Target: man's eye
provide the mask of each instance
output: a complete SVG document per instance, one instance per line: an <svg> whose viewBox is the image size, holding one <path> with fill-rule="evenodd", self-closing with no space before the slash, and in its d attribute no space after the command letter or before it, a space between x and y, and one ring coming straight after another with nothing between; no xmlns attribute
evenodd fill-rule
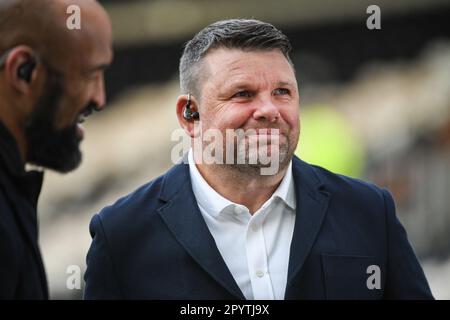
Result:
<svg viewBox="0 0 450 320"><path fill-rule="evenodd" d="M92 70L94 71L90 71L86 73L86 78L89 80L96 80L103 75L103 71L101 70Z"/></svg>
<svg viewBox="0 0 450 320"><path fill-rule="evenodd" d="M245 91L240 91L234 94L233 97L237 97L239 98L243 97L245 98L249 98L253 95L248 91L247 91L243 90Z"/></svg>
<svg viewBox="0 0 450 320"><path fill-rule="evenodd" d="M278 88L274 90L274 95L286 95L290 94L290 90L285 88Z"/></svg>
<svg viewBox="0 0 450 320"><path fill-rule="evenodd" d="M88 80L95 80L95 79L97 76L98 75L94 72L88 72L84 73L84 75L87 81Z"/></svg>

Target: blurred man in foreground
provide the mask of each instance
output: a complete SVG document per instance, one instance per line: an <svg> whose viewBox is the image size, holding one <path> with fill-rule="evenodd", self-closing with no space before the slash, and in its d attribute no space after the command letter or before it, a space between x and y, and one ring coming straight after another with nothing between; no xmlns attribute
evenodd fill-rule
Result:
<svg viewBox="0 0 450 320"><path fill-rule="evenodd" d="M101 110L105 104L103 70L112 60L110 20L102 7L95 0L1 0L0 5L0 262L0 299L47 299L48 295L46 276L38 244L37 203L44 173L36 171L26 171L24 166L28 163L66 173L76 168L81 161L80 143L84 134L80 123L94 110ZM67 26L67 7L77 5L81 13L81 29L70 30Z"/></svg>
<svg viewBox="0 0 450 320"><path fill-rule="evenodd" d="M293 64L289 56L291 46L287 37L270 24L255 20L225 20L212 24L201 31L186 45L180 64L180 78L182 95L178 98L176 112L180 125L191 139L192 147L182 161L164 174L94 216L90 226L93 241L88 254L85 297L91 299L378 299L432 298L427 281L395 213L394 202L389 193L371 184L335 174L316 166L309 165L293 155L299 138L299 93Z"/></svg>

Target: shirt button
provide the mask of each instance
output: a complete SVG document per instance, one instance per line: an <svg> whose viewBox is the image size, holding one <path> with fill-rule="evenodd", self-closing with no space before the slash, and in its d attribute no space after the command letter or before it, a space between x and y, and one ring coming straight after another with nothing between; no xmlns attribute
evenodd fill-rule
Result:
<svg viewBox="0 0 450 320"><path fill-rule="evenodd" d="M253 225L252 224L251 229L253 232L257 232L258 230L258 225Z"/></svg>
<svg viewBox="0 0 450 320"><path fill-rule="evenodd" d="M259 270L257 271L256 272L256 276L260 278L264 276L264 272L260 270Z"/></svg>
<svg viewBox="0 0 450 320"><path fill-rule="evenodd" d="M235 206L234 209L234 213L238 215L242 214L246 211L245 210L244 208L239 206Z"/></svg>

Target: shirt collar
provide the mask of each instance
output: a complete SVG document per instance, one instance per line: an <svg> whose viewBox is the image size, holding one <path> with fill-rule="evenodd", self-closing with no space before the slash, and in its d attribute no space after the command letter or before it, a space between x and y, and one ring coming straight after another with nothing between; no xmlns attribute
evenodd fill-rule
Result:
<svg viewBox="0 0 450 320"><path fill-rule="evenodd" d="M225 208L230 206L234 206L235 204L218 193L209 185L200 173L197 168L194 161L193 156L192 149L190 149L188 155L189 169L191 178L191 182L194 194L200 207L202 207L206 212L212 216L217 217Z"/></svg>
<svg viewBox="0 0 450 320"><path fill-rule="evenodd" d="M292 209L295 210L296 208L296 201L294 187L292 171L292 160L291 160L288 166L288 168L280 184L272 196L272 198L278 197L279 198Z"/></svg>
<svg viewBox="0 0 450 320"><path fill-rule="evenodd" d="M240 206L240 205L227 199L214 190L203 177L196 166L193 157L192 149L190 149L188 153L188 161L192 188L198 204L201 207L210 215L214 217L218 217L220 213L229 208L229 207ZM280 184L271 197L263 206L273 201L276 198L282 199L284 203L292 209L295 210L296 206L296 202L292 174L292 161L290 161L287 171Z"/></svg>

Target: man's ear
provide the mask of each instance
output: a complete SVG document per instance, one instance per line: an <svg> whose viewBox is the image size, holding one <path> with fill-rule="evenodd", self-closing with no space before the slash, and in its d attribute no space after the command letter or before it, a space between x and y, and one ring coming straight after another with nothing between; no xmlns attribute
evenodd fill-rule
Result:
<svg viewBox="0 0 450 320"><path fill-rule="evenodd" d="M186 94L184 95L180 95L177 100L176 108L176 112L178 120L180 125L191 138L194 138L195 119L186 119L184 116L185 110L188 103L188 95ZM190 104L189 108L191 112L198 112L198 106L197 102L194 97L190 94Z"/></svg>
<svg viewBox="0 0 450 320"><path fill-rule="evenodd" d="M36 77L36 64L37 62L36 57L32 49L25 45L20 45L10 50L6 59L4 65L6 80L14 89L18 92L22 94L29 94L31 89L31 85Z"/></svg>

